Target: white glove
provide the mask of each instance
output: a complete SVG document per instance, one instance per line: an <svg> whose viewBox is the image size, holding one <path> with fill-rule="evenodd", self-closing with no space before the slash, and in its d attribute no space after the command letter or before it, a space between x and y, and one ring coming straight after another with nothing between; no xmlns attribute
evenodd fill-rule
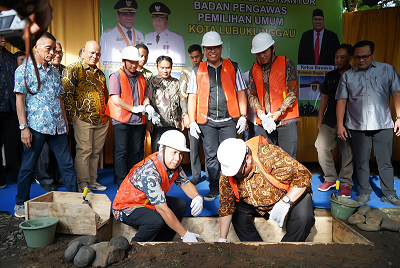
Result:
<svg viewBox="0 0 400 268"><path fill-rule="evenodd" d="M276 128L276 126L275 122L274 122L272 117L270 117L268 116L272 114L270 113L267 114L269 115L264 114L260 116L260 118L262 121L263 128L268 132L268 134L272 133Z"/></svg>
<svg viewBox="0 0 400 268"><path fill-rule="evenodd" d="M185 242L198 242L197 238L200 237L199 234L192 233L188 231L187 231L184 237L181 237L182 241Z"/></svg>
<svg viewBox="0 0 400 268"><path fill-rule="evenodd" d="M276 203L270 213L269 219L276 223L279 227L282 227L286 216L290 208L290 206L284 202L282 201L280 201Z"/></svg>
<svg viewBox="0 0 400 268"><path fill-rule="evenodd" d="M154 108L150 105L146 105L145 107L145 111L148 115L148 120L152 120L150 121L155 125L159 123L160 121L160 115L156 112L155 112Z"/></svg>
<svg viewBox="0 0 400 268"><path fill-rule="evenodd" d="M192 136L197 139L199 139L199 135L201 132L201 131L197 123L196 122L192 122L190 125L190 131L189 131Z"/></svg>
<svg viewBox="0 0 400 268"><path fill-rule="evenodd" d="M203 198L199 195L198 195L194 198L193 198L190 206L191 208L191 214L195 217L199 215L202 211L203 207Z"/></svg>
<svg viewBox="0 0 400 268"><path fill-rule="evenodd" d="M150 118L154 115L152 114L155 113L155 111L153 107L149 104L145 106L145 111L148 115L150 120Z"/></svg>
<svg viewBox="0 0 400 268"><path fill-rule="evenodd" d="M237 134L240 134L244 132L246 128L246 118L242 117L240 117L237 122L236 129L238 129Z"/></svg>
<svg viewBox="0 0 400 268"><path fill-rule="evenodd" d="M160 123L160 115L158 113L154 111L152 116L151 119L152 123L155 125Z"/></svg>
<svg viewBox="0 0 400 268"><path fill-rule="evenodd" d="M227 242L227 239L221 238L219 238L218 242L225 242L223 243Z"/></svg>
<svg viewBox="0 0 400 268"><path fill-rule="evenodd" d="M146 108L145 110L145 106L144 105L140 105L138 106L134 106L132 110L132 113L143 113L144 115Z"/></svg>

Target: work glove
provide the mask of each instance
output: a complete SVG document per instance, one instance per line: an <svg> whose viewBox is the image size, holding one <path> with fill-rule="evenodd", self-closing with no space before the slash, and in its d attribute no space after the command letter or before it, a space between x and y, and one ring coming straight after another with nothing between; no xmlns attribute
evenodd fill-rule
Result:
<svg viewBox="0 0 400 268"><path fill-rule="evenodd" d="M276 130L276 126L275 122L274 122L272 117L270 117L268 116L272 114L270 113L267 114L269 115L264 114L260 116L260 118L262 122L263 127L268 133L269 134Z"/></svg>
<svg viewBox="0 0 400 268"><path fill-rule="evenodd" d="M290 208L290 206L284 202L282 201L280 201L276 203L270 213L269 219L276 223L279 227L282 227L286 216Z"/></svg>
<svg viewBox="0 0 400 268"><path fill-rule="evenodd" d="M154 126L155 125L156 125L160 123L160 115L156 112L154 110L153 116L152 114L151 120Z"/></svg>
<svg viewBox="0 0 400 268"><path fill-rule="evenodd" d="M132 110L132 113L142 113L144 114L146 110L144 105L140 105L138 106L134 106Z"/></svg>
<svg viewBox="0 0 400 268"><path fill-rule="evenodd" d="M192 122L190 125L190 133L194 138L199 139L199 135L201 132L201 131L197 123L196 122Z"/></svg>
<svg viewBox="0 0 400 268"><path fill-rule="evenodd" d="M246 127L246 118L242 117L240 117L237 122L236 129L238 129L237 132L237 134L240 134L245 131Z"/></svg>
<svg viewBox="0 0 400 268"><path fill-rule="evenodd" d="M203 206L203 198L199 195L198 195L194 198L193 198L190 206L191 208L191 212L192 216L196 217L197 216L202 212Z"/></svg>
<svg viewBox="0 0 400 268"><path fill-rule="evenodd" d="M160 121L160 115L156 112L155 112L154 108L150 105L146 105L145 107L145 111L148 115L148 119L149 121L150 119L153 124L154 125L158 124Z"/></svg>
<svg viewBox="0 0 400 268"><path fill-rule="evenodd" d="M198 242L197 238L200 238L199 234L189 232L188 230L183 238L182 236L181 238L183 242Z"/></svg>
<svg viewBox="0 0 400 268"><path fill-rule="evenodd" d="M225 242L223 243L227 242L227 239L221 238L219 238L218 242Z"/></svg>

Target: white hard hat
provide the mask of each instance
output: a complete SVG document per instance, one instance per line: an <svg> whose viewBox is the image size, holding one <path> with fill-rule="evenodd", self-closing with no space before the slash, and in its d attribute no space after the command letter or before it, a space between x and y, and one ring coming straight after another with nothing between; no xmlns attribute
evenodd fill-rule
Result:
<svg viewBox="0 0 400 268"><path fill-rule="evenodd" d="M202 41L202 46L217 46L222 45L223 42L222 41L220 36L217 32L213 31L211 31L204 34Z"/></svg>
<svg viewBox="0 0 400 268"><path fill-rule="evenodd" d="M256 54L261 52L267 49L272 46L275 42L269 34L265 32L263 32L258 34L253 38L252 43L252 47L251 52L252 54Z"/></svg>
<svg viewBox="0 0 400 268"><path fill-rule="evenodd" d="M243 162L244 158L246 154L246 150L247 146L243 140L234 138L230 138L223 141L220 145L217 152L217 157L221 165L221 170L224 176L233 176L237 174Z"/></svg>
<svg viewBox="0 0 400 268"><path fill-rule="evenodd" d="M140 54L137 48L132 46L128 46L123 49L121 53L121 58L127 60L136 61L140 61L141 59Z"/></svg>
<svg viewBox="0 0 400 268"><path fill-rule="evenodd" d="M179 151L187 152L191 151L186 147L186 140L185 135L181 132L177 130L171 130L164 132L161 136L159 142L158 140L158 144L167 146L175 149Z"/></svg>

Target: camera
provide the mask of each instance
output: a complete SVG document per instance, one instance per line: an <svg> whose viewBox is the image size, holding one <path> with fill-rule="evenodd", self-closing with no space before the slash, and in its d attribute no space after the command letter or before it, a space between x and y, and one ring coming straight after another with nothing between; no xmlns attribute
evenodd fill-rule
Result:
<svg viewBox="0 0 400 268"><path fill-rule="evenodd" d="M15 10L9 10L5 11L0 12L0 35L1 35L7 38L19 36L20 37L22 37L27 21L26 19L22 20L20 19Z"/></svg>

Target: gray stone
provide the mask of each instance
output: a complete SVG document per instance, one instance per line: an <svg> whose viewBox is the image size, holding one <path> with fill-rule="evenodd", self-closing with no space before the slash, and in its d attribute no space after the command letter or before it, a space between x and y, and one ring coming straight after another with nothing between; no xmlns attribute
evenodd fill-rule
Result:
<svg viewBox="0 0 400 268"><path fill-rule="evenodd" d="M368 205L364 205L362 206L358 209L358 213L365 216L367 213L371 211L371 207Z"/></svg>
<svg viewBox="0 0 400 268"><path fill-rule="evenodd" d="M376 225L380 226L382 222L382 217L380 213L375 210L372 210L366 214L366 224L372 225Z"/></svg>
<svg viewBox="0 0 400 268"><path fill-rule="evenodd" d="M383 220L386 219L390 219L390 218L386 212L385 214L385 212L380 210L376 210L379 214L380 212L380 216L381 215Z"/></svg>
<svg viewBox="0 0 400 268"><path fill-rule="evenodd" d="M117 262L121 260L125 257L125 250L122 249L114 246L108 246L110 247L99 249L96 253L96 255L92 264L92 266L97 267L105 267L115 262Z"/></svg>
<svg viewBox="0 0 400 268"><path fill-rule="evenodd" d="M390 231L394 231L396 232L400 230L400 222L394 221L396 220L388 219L383 219L381 226L382 229L385 229Z"/></svg>
<svg viewBox="0 0 400 268"><path fill-rule="evenodd" d="M352 215L348 218L348 223L354 225L358 224L359 223L365 223L365 217L362 215L358 213L356 213Z"/></svg>
<svg viewBox="0 0 400 268"><path fill-rule="evenodd" d="M378 231L380 230L380 226L374 225L372 225L360 223L356 225L358 226L357 227L362 230L367 231Z"/></svg>
<svg viewBox="0 0 400 268"><path fill-rule="evenodd" d="M109 242L99 242L101 243L97 243L90 246L91 247L96 251L101 250L99 249L105 248L109 246Z"/></svg>
<svg viewBox="0 0 400 268"><path fill-rule="evenodd" d="M124 251L128 250L129 246L129 241L123 236L117 236L112 238L109 243L109 246L115 246L119 248L124 250Z"/></svg>
<svg viewBox="0 0 400 268"><path fill-rule="evenodd" d="M82 244L78 241L74 241L76 242L71 243L66 250L64 254L64 256L67 261L71 262L75 259L74 258L78 251L82 246Z"/></svg>
<svg viewBox="0 0 400 268"><path fill-rule="evenodd" d="M74 261L74 265L77 267L85 267L89 265L95 257L96 253L93 248L92 248L89 246L82 246L79 250L75 256Z"/></svg>
<svg viewBox="0 0 400 268"><path fill-rule="evenodd" d="M98 242L98 240L96 236L90 235L86 235L88 236L82 236L77 238L73 240L68 243L68 246L72 243L76 241L78 241L84 246L89 246L94 244Z"/></svg>

